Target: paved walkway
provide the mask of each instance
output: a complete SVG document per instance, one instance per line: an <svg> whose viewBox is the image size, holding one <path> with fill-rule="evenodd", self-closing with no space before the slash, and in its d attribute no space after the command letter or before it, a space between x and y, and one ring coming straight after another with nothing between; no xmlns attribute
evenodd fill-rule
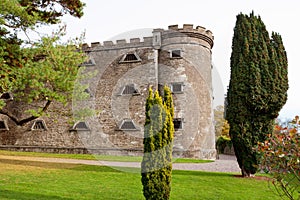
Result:
<svg viewBox="0 0 300 200"><path fill-rule="evenodd" d="M180 170L196 170L200 171L219 172L240 172L239 166L238 165L235 156L225 155L220 155L219 159L213 162L205 163L173 163L173 169ZM137 162L122 162L108 161L86 160L73 159L55 158L36 157L18 156L12 156L0 155L0 159L15 160L37 161L44 162L67 163L77 164L98 165L102 165L116 167L134 167L139 168L141 163Z"/></svg>

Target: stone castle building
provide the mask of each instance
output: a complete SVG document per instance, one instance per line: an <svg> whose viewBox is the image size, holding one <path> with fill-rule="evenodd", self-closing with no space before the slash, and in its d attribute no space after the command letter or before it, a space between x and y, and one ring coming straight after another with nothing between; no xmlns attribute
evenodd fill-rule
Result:
<svg viewBox="0 0 300 200"><path fill-rule="evenodd" d="M160 90L164 85L170 86L173 95L175 110L174 124L175 128L174 149L174 156L198 158L215 159L215 138L213 122L212 65L212 55L213 39L212 32L200 26L195 27L186 23L181 29L176 25L169 26L167 30L154 28L152 37L136 38L128 40L118 40L114 43L110 41L92 43L91 46L83 45L84 50L90 58L84 65L88 71L94 71L98 74L87 80L90 99L83 102L73 102L72 107L62 109L61 105L50 105L51 117L42 117L21 127L16 125L4 115L0 115L0 148L17 150L36 151L85 153L89 152L94 153L124 155L142 155L143 147L143 133L145 105L149 87ZM88 107L97 111L97 115L70 125L70 109L75 113L79 108ZM13 110L16 116L24 115L19 108Z"/></svg>

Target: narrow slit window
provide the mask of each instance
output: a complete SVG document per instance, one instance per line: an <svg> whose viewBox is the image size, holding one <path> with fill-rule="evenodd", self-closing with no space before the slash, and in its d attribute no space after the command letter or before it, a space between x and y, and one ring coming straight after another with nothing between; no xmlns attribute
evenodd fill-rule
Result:
<svg viewBox="0 0 300 200"><path fill-rule="evenodd" d="M7 125L6 121L2 120L0 120L0 130L9 130Z"/></svg>
<svg viewBox="0 0 300 200"><path fill-rule="evenodd" d="M162 84L158 84L158 91L161 97L162 96L164 95L164 85Z"/></svg>
<svg viewBox="0 0 300 200"><path fill-rule="evenodd" d="M86 123L86 122L81 121L76 123L75 123L72 129L72 130L81 131L89 131L90 130L87 124Z"/></svg>
<svg viewBox="0 0 300 200"><path fill-rule="evenodd" d="M134 84L128 84L130 85L126 85L123 89L121 94L124 95L130 95L128 94L132 95L139 94L139 92L136 88Z"/></svg>
<svg viewBox="0 0 300 200"><path fill-rule="evenodd" d="M31 130L47 130L47 128L45 122L42 120L38 120L34 121L34 122L32 126Z"/></svg>
<svg viewBox="0 0 300 200"><path fill-rule="evenodd" d="M124 55L120 61L120 63L125 63L136 62L140 62L141 60L139 56L135 53L128 53Z"/></svg>
<svg viewBox="0 0 300 200"><path fill-rule="evenodd" d="M124 119L121 124L119 128L121 130L138 130L138 129L134 123L133 120L129 119Z"/></svg>
<svg viewBox="0 0 300 200"><path fill-rule="evenodd" d="M183 119L181 118L175 118L173 119L174 129L177 130L181 130L183 127Z"/></svg>
<svg viewBox="0 0 300 200"><path fill-rule="evenodd" d="M172 50L170 53L170 57L173 58L182 58L181 52L182 54L181 50Z"/></svg>
<svg viewBox="0 0 300 200"><path fill-rule="evenodd" d="M171 91L174 93L182 93L183 91L183 83L171 83Z"/></svg>

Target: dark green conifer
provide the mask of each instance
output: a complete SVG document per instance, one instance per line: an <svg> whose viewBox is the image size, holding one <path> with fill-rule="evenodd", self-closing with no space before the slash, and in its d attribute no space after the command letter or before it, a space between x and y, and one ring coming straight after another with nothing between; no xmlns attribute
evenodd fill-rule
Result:
<svg viewBox="0 0 300 200"><path fill-rule="evenodd" d="M255 16L253 12L249 16L242 14L237 15L237 17L232 44L230 84L227 95L228 104L226 117L230 125L230 134L240 168L242 172L243 176L249 176L257 172L259 161L257 155L253 148L259 141L264 141L268 134L272 133L274 120L283 106L286 102L287 98L288 81L287 74L287 56L282 41L281 36L273 32L271 40L262 19L258 16Z"/></svg>

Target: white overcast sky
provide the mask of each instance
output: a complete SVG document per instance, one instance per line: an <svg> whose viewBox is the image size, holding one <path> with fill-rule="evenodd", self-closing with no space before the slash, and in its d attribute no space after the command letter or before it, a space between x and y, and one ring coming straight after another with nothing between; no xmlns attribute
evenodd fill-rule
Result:
<svg viewBox="0 0 300 200"><path fill-rule="evenodd" d="M300 24L300 0L187 0L183 1L175 0L129 0L125 1L117 0L108 0L104 1L94 0L84 0L86 7L84 11L85 15L80 19L69 17L64 17L62 21L67 24L67 37L74 37L85 31L87 43L107 40L128 31L133 31L137 29L156 28L162 28L167 29L168 25L178 24L180 27L183 24L191 24L203 26L212 31L215 37L213 51L213 62L221 78L223 84L223 88L226 88L229 83L230 73L230 60L232 36L237 14L241 12L248 15L253 10L256 15L260 15L270 33L274 31L281 34L287 52L289 64L289 80L290 88L288 92L288 101L279 115L281 119L292 118L296 115L300 115L300 105L298 102L300 95L298 89L300 82L299 76L300 72L299 60L300 56L299 50ZM140 38L140 35L135 36Z"/></svg>

